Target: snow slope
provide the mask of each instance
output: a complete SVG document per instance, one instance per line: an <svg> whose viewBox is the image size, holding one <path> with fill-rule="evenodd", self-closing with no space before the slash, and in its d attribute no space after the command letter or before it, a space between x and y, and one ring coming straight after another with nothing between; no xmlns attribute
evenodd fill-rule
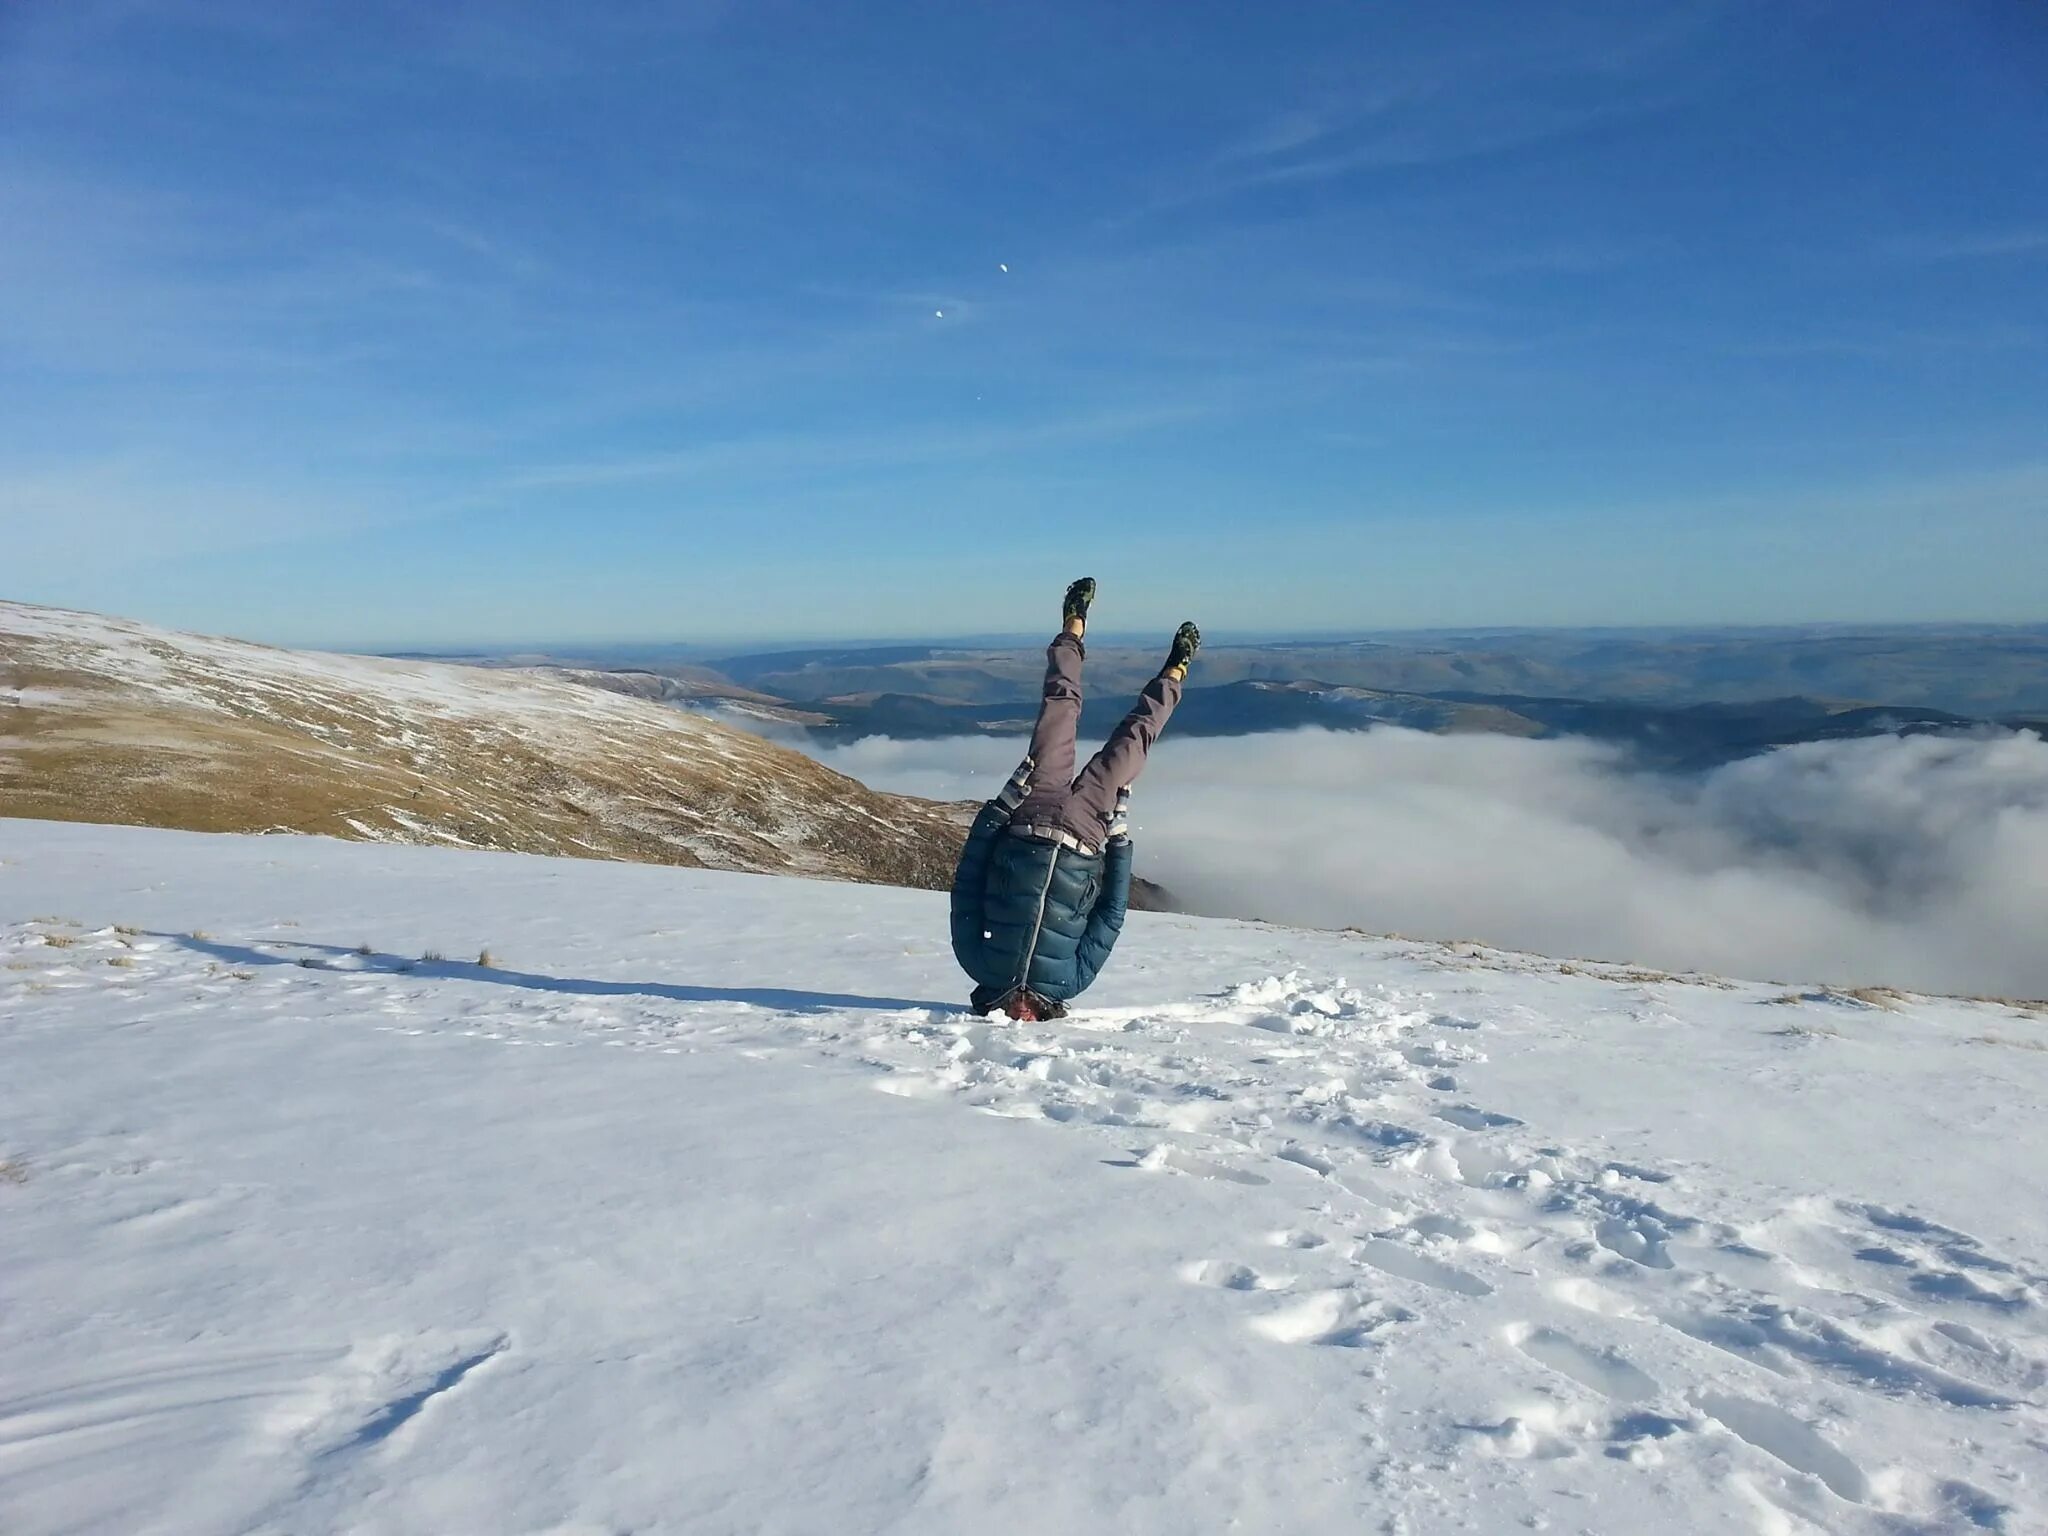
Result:
<svg viewBox="0 0 2048 1536"><path fill-rule="evenodd" d="M1089 1006L1057 1025L997 1028L963 1014L935 894L504 854L0 821L0 1531L42 1532L1344 1532L2041 1532L2048 1518L2048 1022L1984 1003L1850 998L1616 970L1590 974L1526 956L1139 913Z"/></svg>

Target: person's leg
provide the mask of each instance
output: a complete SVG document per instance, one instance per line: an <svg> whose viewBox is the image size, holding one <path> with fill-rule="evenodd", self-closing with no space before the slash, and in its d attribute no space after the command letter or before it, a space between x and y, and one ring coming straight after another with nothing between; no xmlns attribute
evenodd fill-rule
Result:
<svg viewBox="0 0 2048 1536"><path fill-rule="evenodd" d="M1117 791L1133 782L1141 772L1150 749L1165 726L1182 694L1182 679L1176 674L1163 672L1146 685L1134 707L1113 730L1098 753L1083 768L1073 784L1073 816L1086 822L1091 840L1099 838L1108 821Z"/></svg>
<svg viewBox="0 0 2048 1536"><path fill-rule="evenodd" d="M1111 817L1117 792L1131 784L1142 771L1149 752L1181 698L1186 673L1199 642L1199 632L1189 623L1177 634L1165 668L1145 688L1133 708L1113 730L1100 751L1085 766L1073 785L1072 819L1086 824L1091 836L1098 836Z"/></svg>
<svg viewBox="0 0 2048 1536"><path fill-rule="evenodd" d="M1033 760L1032 791L1025 804L1031 804L1049 791L1064 791L1074 774L1078 725L1082 706L1081 673L1085 652L1081 638L1065 630L1049 644L1040 707L1031 738L1030 753Z"/></svg>
<svg viewBox="0 0 2048 1536"><path fill-rule="evenodd" d="M1032 788L1012 819L1022 826L1036 821L1058 823L1075 770L1077 733L1082 707L1081 672L1085 654L1083 639L1087 609L1093 598L1095 583L1090 577L1072 583L1063 600L1063 630L1049 645L1040 706L1029 749L1033 761Z"/></svg>

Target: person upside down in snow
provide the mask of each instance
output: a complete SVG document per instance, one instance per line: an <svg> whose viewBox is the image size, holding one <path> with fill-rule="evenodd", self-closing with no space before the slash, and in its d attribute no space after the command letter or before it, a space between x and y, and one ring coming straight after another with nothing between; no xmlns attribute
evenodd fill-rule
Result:
<svg viewBox="0 0 2048 1536"><path fill-rule="evenodd" d="M970 1004L979 1015L1001 1011L1017 1021L1055 1018L1094 981L1120 935L1128 906L1132 853L1126 814L1131 786L1178 702L1201 637L1194 623L1181 624L1163 667L1094 757L1075 774L1076 738L1082 706L1083 636L1096 582L1086 577L1069 586L1063 604L1063 628L1048 648L1042 699L1028 754L1001 793L978 812L960 858L951 892L951 938L956 959L976 984Z"/></svg>

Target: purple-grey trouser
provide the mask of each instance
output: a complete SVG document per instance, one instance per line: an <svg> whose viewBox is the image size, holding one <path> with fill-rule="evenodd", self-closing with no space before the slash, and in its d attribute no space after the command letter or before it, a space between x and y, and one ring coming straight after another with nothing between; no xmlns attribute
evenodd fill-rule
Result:
<svg viewBox="0 0 2048 1536"><path fill-rule="evenodd" d="M1101 750L1075 775L1076 737L1082 708L1081 673L1085 651L1080 640L1064 631L1049 646L1041 706L1031 740L1032 788L1012 818L1012 826L1054 826L1095 849L1103 844L1118 791L1132 783L1143 769L1146 756L1181 698L1182 679L1164 672L1148 683L1133 708L1110 734Z"/></svg>

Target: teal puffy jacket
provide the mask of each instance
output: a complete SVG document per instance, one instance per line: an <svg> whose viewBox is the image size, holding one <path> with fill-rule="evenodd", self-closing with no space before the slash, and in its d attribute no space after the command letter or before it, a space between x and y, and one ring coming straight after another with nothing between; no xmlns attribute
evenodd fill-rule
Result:
<svg viewBox="0 0 2048 1536"><path fill-rule="evenodd" d="M1128 908L1132 851L1128 836L1112 836L1099 854L1010 830L1010 809L999 800L988 802L976 817L957 867L951 894L951 936L956 959L977 984L972 1005L985 1012L1022 989L1064 1004L1091 985L1118 940Z"/></svg>

